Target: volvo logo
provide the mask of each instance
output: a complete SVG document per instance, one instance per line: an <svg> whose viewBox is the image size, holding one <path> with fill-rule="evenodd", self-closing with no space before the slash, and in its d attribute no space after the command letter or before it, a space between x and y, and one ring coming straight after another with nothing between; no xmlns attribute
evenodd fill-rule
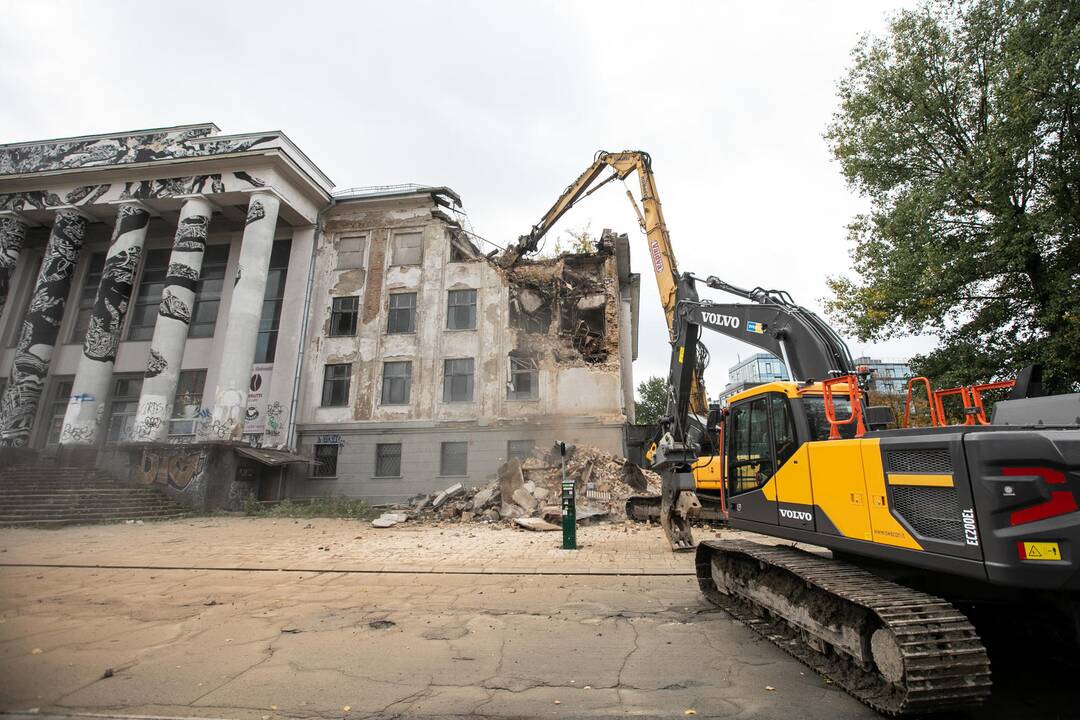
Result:
<svg viewBox="0 0 1080 720"><path fill-rule="evenodd" d="M663 271L663 261L658 242L652 240L649 244L651 258L653 262L655 272L659 273Z"/></svg>
<svg viewBox="0 0 1080 720"><path fill-rule="evenodd" d="M809 522L813 522L813 515L811 512L790 510L784 508L780 508L779 513L782 517L794 520Z"/></svg>
<svg viewBox="0 0 1080 720"><path fill-rule="evenodd" d="M739 329L741 321L739 317L709 312L702 312L703 320L707 323L720 327L729 327L735 329Z"/></svg>

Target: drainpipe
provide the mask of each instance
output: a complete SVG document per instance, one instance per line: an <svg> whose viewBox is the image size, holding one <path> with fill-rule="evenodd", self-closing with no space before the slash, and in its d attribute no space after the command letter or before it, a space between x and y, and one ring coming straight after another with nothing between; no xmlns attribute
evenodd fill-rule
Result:
<svg viewBox="0 0 1080 720"><path fill-rule="evenodd" d="M301 329L298 350L298 359L293 382L292 395L287 424L287 447L295 452L299 450L296 445L296 426L295 419L300 391L300 383L304 367L306 338L308 327L314 278L315 263L321 236L322 220L324 213L336 205L336 199L331 198L331 203L317 214L311 255L309 261L309 266Z"/></svg>

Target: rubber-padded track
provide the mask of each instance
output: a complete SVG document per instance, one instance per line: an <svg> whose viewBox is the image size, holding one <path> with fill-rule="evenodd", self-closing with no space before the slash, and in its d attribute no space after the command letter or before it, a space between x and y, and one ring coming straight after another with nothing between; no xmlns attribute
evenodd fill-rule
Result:
<svg viewBox="0 0 1080 720"><path fill-rule="evenodd" d="M696 560L698 583L705 597L878 712L895 716L969 708L982 702L991 691L990 665L984 646L968 619L949 602L886 580L856 566L785 546L772 546L746 541L705 541L698 545ZM805 630L789 624L742 595L733 596L720 591L712 578L713 559L723 555L725 562L739 563L763 580L769 573L790 583L792 576L803 582L830 617L864 617L863 631L884 627L894 632L902 655L904 673L901 680L892 684L873 667L867 668L848 655L830 648L822 654L805 641Z"/></svg>

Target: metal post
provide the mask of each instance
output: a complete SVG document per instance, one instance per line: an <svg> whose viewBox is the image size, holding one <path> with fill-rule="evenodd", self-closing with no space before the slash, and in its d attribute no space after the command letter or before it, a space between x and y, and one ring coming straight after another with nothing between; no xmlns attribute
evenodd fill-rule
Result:
<svg viewBox="0 0 1080 720"><path fill-rule="evenodd" d="M562 480L562 515L563 549L572 550L577 550L576 537L576 515L575 484L573 480L568 480L566 472L566 442L558 442L560 457Z"/></svg>

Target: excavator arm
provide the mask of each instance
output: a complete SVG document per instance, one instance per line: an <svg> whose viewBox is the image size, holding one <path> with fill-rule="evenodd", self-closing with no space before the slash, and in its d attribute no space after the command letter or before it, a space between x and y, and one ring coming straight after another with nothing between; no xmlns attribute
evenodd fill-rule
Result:
<svg viewBox="0 0 1080 720"><path fill-rule="evenodd" d="M670 334L673 330L679 276L668 230L664 218L649 154L638 149L611 153L599 150L590 166L573 182L567 187L555 203L531 229L529 233L518 238L518 242L503 254L499 262L504 267L509 267L524 255L536 251L539 242L561 217L578 202L611 182L624 180L632 173L637 172L641 195L640 207L628 189L627 194L635 210L640 225L646 236L650 260ZM701 379L696 377L691 395L691 412L704 417L708 412L706 395Z"/></svg>

